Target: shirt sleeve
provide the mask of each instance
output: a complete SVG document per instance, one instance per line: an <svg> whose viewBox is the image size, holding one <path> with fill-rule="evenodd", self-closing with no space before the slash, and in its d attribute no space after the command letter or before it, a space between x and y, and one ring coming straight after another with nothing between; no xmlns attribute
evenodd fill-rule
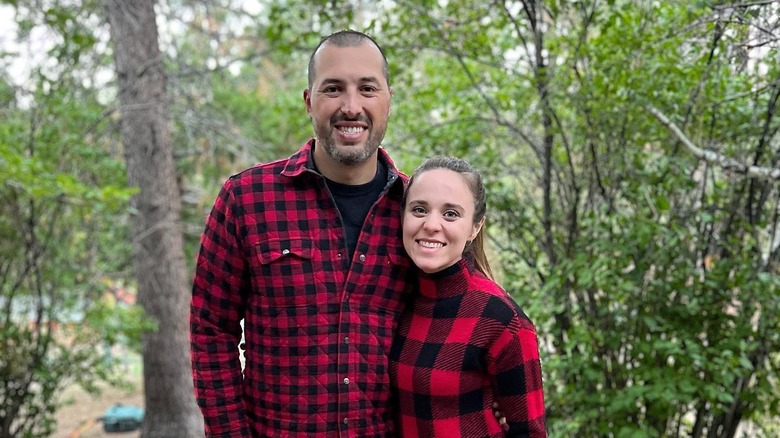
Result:
<svg viewBox="0 0 780 438"><path fill-rule="evenodd" d="M201 237L201 245L197 258L193 285L190 318L191 354L195 395L204 417L206 436L231 438L251 437L243 398L242 382L243 378L239 357L238 344L241 338L242 329L240 323L244 316L244 292L248 286L244 253L240 250L237 235L235 199L231 192L232 180L228 180L222 188L207 220L205 230Z"/></svg>
<svg viewBox="0 0 780 438"><path fill-rule="evenodd" d="M500 413L506 418L509 429L506 436L539 438L547 436L543 395L543 387L537 335L531 321L521 320L519 325L512 324L504 330L490 349L491 362L489 366L489 370L497 398Z"/></svg>

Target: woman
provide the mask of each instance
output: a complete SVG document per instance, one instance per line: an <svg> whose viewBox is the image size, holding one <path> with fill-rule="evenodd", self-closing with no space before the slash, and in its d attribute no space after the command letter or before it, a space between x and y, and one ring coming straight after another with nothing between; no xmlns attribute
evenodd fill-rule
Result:
<svg viewBox="0 0 780 438"><path fill-rule="evenodd" d="M403 241L406 251L419 269L419 291L401 319L390 355L390 374L399 398L399 426L401 435L407 437L494 437L505 436L546 437L541 370L535 328L517 304L493 280L482 246L486 206L484 185L478 173L464 160L446 157L428 159L412 175L403 202ZM508 423L506 431L493 414L494 402Z"/></svg>

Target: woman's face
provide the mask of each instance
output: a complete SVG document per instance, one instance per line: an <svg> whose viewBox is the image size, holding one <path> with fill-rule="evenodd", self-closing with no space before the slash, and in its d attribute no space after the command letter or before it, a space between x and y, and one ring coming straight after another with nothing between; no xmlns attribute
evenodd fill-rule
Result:
<svg viewBox="0 0 780 438"><path fill-rule="evenodd" d="M433 273L453 265L460 260L467 242L474 239L482 225L473 222L475 208L474 197L463 175L447 169L433 169L417 175L408 189L406 206L403 215L403 241L405 249L415 264L425 273Z"/></svg>

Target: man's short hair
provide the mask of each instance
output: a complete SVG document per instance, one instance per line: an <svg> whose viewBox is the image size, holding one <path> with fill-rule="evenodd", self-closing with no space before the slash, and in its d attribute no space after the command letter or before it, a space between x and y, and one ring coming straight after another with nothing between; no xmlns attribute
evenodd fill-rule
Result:
<svg viewBox="0 0 780 438"><path fill-rule="evenodd" d="M387 59L383 50L373 38L361 32L352 30L341 30L322 38L319 44L315 48L310 56L307 73L308 73L308 88L311 89L316 74L314 66L315 58L317 53L322 45L329 44L339 47L358 47L367 43L373 44L381 53L383 60L383 74L388 85L390 84L389 69Z"/></svg>

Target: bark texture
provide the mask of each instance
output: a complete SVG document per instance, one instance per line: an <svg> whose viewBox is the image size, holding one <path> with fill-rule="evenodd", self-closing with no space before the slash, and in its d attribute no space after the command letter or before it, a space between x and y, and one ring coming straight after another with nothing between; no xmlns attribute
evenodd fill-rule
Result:
<svg viewBox="0 0 780 438"><path fill-rule="evenodd" d="M138 300L145 310L158 324L158 330L145 336L143 340L145 415L141 437L190 437L203 436L202 417L194 399L189 350L188 310L190 293L184 258L180 213L181 203L176 178L166 97L166 79L159 47L153 0L104 0L113 44L121 113L121 132L127 167L128 183L141 191L132 199L133 216L132 221L134 260L138 289Z"/></svg>

